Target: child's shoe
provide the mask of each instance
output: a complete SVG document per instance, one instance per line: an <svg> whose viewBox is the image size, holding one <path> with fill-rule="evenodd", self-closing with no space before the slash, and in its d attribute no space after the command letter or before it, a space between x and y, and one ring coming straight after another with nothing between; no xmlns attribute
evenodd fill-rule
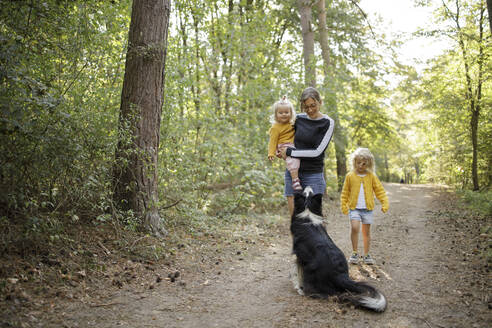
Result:
<svg viewBox="0 0 492 328"><path fill-rule="evenodd" d="M292 187L294 191L301 191L303 190L301 185L300 180L299 178L292 180Z"/></svg>
<svg viewBox="0 0 492 328"><path fill-rule="evenodd" d="M373 258L368 254L367 255L363 257L363 260L365 264L370 265L371 265L375 264L375 262Z"/></svg>
<svg viewBox="0 0 492 328"><path fill-rule="evenodd" d="M354 251L348 260L349 263L352 264L357 264L359 261L359 257L357 253L355 252Z"/></svg>

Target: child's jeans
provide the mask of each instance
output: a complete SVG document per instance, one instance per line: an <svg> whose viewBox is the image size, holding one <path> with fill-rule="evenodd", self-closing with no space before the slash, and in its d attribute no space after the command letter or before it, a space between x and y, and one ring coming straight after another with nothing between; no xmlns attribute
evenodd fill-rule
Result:
<svg viewBox="0 0 492 328"><path fill-rule="evenodd" d="M293 158L289 156L287 156L285 160L286 162L287 170L290 172L294 171L299 169L300 165L300 160L297 158ZM293 143L282 143L277 146L277 154L279 153L281 149L289 147L295 148Z"/></svg>

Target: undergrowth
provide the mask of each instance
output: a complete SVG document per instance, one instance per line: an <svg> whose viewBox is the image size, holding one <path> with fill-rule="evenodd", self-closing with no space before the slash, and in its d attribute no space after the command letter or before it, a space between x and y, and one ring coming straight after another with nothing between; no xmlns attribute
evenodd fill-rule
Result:
<svg viewBox="0 0 492 328"><path fill-rule="evenodd" d="M487 216L492 217L492 190L479 191L479 192L468 190L463 190L458 192L458 193L462 198L469 209L483 216Z"/></svg>
<svg viewBox="0 0 492 328"><path fill-rule="evenodd" d="M134 228L133 224L107 216L87 221L82 219L73 221L51 217L30 218L27 222L21 221L14 223L4 217L0 219L0 292L5 295L9 295L9 282L32 284L42 284L45 288L37 288L35 293L44 294L47 288L56 288L63 285L70 286L82 279L104 276L108 266L114 263L129 260L142 263L165 263L171 261L183 245L198 243L211 237L224 243L231 243L235 237L254 238L260 235L267 237L275 225L286 218L285 206L282 215L249 211L238 214L227 214L220 217L208 215L202 211L190 208L183 203L163 212L168 235L163 239L158 239L147 233Z"/></svg>
<svg viewBox="0 0 492 328"><path fill-rule="evenodd" d="M469 220L478 221L480 228L480 232L481 242L485 245L481 248L484 249L483 254L486 259L487 263L492 264L492 190L479 191L479 192L467 190L462 190L457 192L457 194L460 198L462 203L467 209L463 212L468 214L466 219Z"/></svg>

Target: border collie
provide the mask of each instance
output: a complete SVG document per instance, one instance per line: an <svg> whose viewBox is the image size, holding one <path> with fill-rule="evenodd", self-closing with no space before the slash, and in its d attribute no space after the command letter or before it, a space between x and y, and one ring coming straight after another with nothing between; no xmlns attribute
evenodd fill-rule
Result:
<svg viewBox="0 0 492 328"><path fill-rule="evenodd" d="M384 295L367 283L354 281L349 276L347 262L344 255L328 235L322 223L322 194L314 195L311 187L306 187L303 193L296 193L294 201L294 212L291 222L291 231L293 239L293 251L296 256L296 266L293 274L295 288L300 294L315 297L327 298L335 295L340 302L349 302L358 307L366 308L378 312L382 312L386 309L387 303Z"/></svg>

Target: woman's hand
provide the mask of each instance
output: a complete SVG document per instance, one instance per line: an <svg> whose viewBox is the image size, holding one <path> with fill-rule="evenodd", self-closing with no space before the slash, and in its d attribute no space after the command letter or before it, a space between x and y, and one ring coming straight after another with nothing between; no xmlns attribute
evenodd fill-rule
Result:
<svg viewBox="0 0 492 328"><path fill-rule="evenodd" d="M268 156L268 159L271 161L273 161L275 157L273 156Z"/></svg>

